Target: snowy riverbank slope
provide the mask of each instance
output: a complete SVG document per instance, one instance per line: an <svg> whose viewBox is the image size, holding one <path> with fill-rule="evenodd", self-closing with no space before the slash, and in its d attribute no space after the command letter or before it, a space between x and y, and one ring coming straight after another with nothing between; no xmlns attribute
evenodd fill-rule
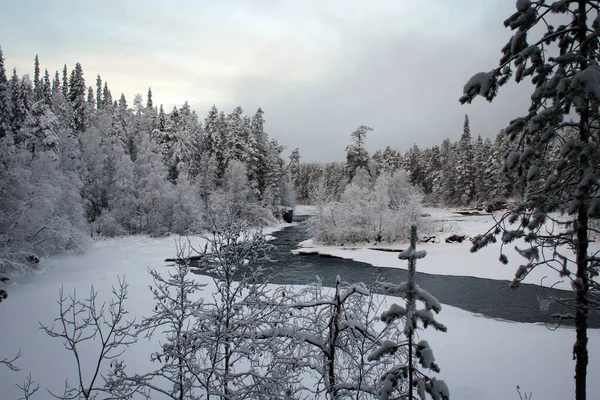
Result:
<svg viewBox="0 0 600 400"><path fill-rule="evenodd" d="M420 243L417 248L427 251L427 257L419 261L418 272L439 275L468 276L499 280L511 281L518 267L525 261L514 249L515 243L506 245L503 251L508 256L509 264L505 265L498 261L500 253L500 243L492 244L475 253L470 253L471 242L467 239L462 243L445 243L444 238L452 233L461 234L470 237L486 232L493 224L493 217L488 214L466 216L447 210L427 208L426 224L435 229L439 243ZM370 264L374 266L407 269L406 263L397 261L397 253L381 251L376 249L405 249L407 244L385 244L379 245L367 244L342 247L318 245L309 240L302 243L296 253L315 253L349 259ZM571 290L570 281L558 279L558 275L546 268L535 269L525 278L524 282L548 287L553 286L558 289ZM600 251L600 242L590 242L590 248L595 251ZM312 211L309 205L301 210L308 215ZM518 241L516 245L526 248L524 243Z"/></svg>

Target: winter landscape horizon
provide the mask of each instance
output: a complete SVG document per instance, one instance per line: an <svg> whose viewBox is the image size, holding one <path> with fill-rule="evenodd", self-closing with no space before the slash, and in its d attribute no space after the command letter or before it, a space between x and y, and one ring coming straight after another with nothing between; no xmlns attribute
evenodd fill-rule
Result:
<svg viewBox="0 0 600 400"><path fill-rule="evenodd" d="M30 17L29 1L11 4L0 18L0 204L0 399L332 399L595 399L600 392L600 271L600 0L531 0L445 3L375 2L369 8L358 2L249 2L182 4L138 3L73 6L62 0L53 5L34 4L44 18Z"/></svg>

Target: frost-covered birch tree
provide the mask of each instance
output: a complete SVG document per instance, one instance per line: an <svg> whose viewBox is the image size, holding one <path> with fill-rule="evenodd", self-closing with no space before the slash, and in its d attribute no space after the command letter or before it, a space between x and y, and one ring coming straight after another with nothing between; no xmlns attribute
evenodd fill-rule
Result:
<svg viewBox="0 0 600 400"><path fill-rule="evenodd" d="M576 339L573 349L575 364L575 399L580 400L586 399L586 380L588 361L588 314L599 307L599 284L596 278L600 268L600 257L589 248L590 236L599 232L590 223L600 217L600 193L599 189L600 167L600 68L598 64L600 29L600 1L587 0L547 2L543 1L517 0L515 12L504 21L504 26L514 31L514 35L502 49L503 54L497 67L488 72L477 73L465 85L461 103L470 102L479 95L492 102L499 90L513 76L517 83L529 78L534 86L529 109L521 116L511 121L505 132L512 139L513 150L506 159L506 166L521 172L526 184L523 198L515 209L505 215L486 233L477 237L472 250L477 250L496 239L499 234L503 245L523 238L526 248L516 249L527 261L517 269L512 286L516 286L535 268L546 267L557 272L558 277L572 281L573 298L560 301L572 309L572 314L559 316L573 318L576 326ZM560 145L560 157L550 161L550 149L556 144ZM501 261L507 262L506 256L501 255Z"/></svg>
<svg viewBox="0 0 600 400"><path fill-rule="evenodd" d="M150 339L156 335L161 335L158 344L158 348L149 355L153 364L158 366L155 370L148 372L137 371L134 375L128 375L124 362L116 361L112 365L108 386L112 392L140 393L150 398L154 395L163 395L174 400L198 398L202 388L201 381L197 380L197 355L201 348L201 344L197 339L197 315L202 306L202 299L198 294L206 285L198 282L194 277L189 258L189 246L179 243L177 253L178 261L165 275L154 269L149 271L155 283L150 287L156 303L151 315L144 318L136 327L136 335Z"/></svg>
<svg viewBox="0 0 600 400"><path fill-rule="evenodd" d="M320 280L296 293L287 291L285 309L289 314L288 323L274 329L273 334L292 339L291 346L294 364L304 372L304 376L315 376L316 383L309 379L310 384L299 388L299 392L308 392L312 396L324 396L328 399L369 399L376 395L379 378L382 373L404 357L403 352L398 352L393 358L389 358L377 363L370 363L367 357L382 343L382 337L388 334L386 327L380 330L376 323L382 302L372 292L373 287L368 287L362 283L350 284L342 282L338 275L334 289L322 288Z"/></svg>
<svg viewBox="0 0 600 400"><path fill-rule="evenodd" d="M106 374L108 368L107 364L119 363L118 359L124 352L128 346L134 343L137 339L134 329L134 321L126 320L128 312L124 305L128 294L128 286L123 279L119 279L119 283L112 291L112 299L107 303L98 301L98 292L91 288L89 297L79 298L75 291L70 295L66 295L61 287L58 303L59 314L50 325L40 323L40 327L48 336L62 340L66 350L72 354L75 366L74 371L76 375L75 383L70 383L66 379L62 394L56 394L49 392L55 399L95 399L101 393L107 398L119 399L130 398L133 393L130 388L116 387L111 384L111 376Z"/></svg>
<svg viewBox="0 0 600 400"><path fill-rule="evenodd" d="M283 316L279 311L278 293L268 289L265 282L266 267L272 247L262 232L251 229L249 224L238 220L232 213L228 218L222 219L218 225L214 225L205 239L206 243L203 249L197 249L200 257L199 265L201 273L209 275L212 279L210 291L195 315L197 320L194 338L199 347L192 372L208 398L234 399L251 399L282 398L294 372L289 366L291 361L278 355L285 347L280 339L265 333L272 332L273 326L284 324Z"/></svg>

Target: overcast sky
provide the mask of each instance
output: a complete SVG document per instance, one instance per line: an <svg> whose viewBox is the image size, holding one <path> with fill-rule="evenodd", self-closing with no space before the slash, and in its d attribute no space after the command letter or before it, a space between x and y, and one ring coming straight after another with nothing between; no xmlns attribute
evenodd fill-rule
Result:
<svg viewBox="0 0 600 400"><path fill-rule="evenodd" d="M473 105L461 106L458 101L464 84L475 72L488 71L497 65L501 49L511 35L501 24L515 9L513 0L368 0L260 0L154 1L148 0L106 1L19 1L4 2L0 16L0 41L8 69L17 68L19 74L32 73L35 53L39 54L42 69L48 68L51 74L65 63L70 70L77 61L82 64L87 84L95 87L96 73L109 83L114 98L124 92L130 103L136 93L146 94L148 87L152 87L155 104L164 103L166 111L187 100L203 119L212 103L227 113L238 104L249 114L260 106L264 109L269 134L290 149L298 147L303 161L342 161L350 133L361 124L375 128L368 136L367 145L370 152L389 145L403 152L415 143L422 147L438 144L447 136L456 141L461 133L464 114L469 114L473 134L491 138L514 117L522 115L527 110L530 87L509 84L491 105L480 98Z"/></svg>

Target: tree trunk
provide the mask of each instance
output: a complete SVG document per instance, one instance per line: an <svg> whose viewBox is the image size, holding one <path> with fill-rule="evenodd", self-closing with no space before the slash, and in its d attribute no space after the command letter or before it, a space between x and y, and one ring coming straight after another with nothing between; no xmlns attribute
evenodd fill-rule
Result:
<svg viewBox="0 0 600 400"><path fill-rule="evenodd" d="M329 331L329 353L327 356L328 378L328 383L331 399L337 399L337 394L338 392L336 375L335 370L335 363L337 340L338 334L339 318L341 311L341 305L339 289L339 280L336 284L336 288L335 297L336 303L334 307L330 322Z"/></svg>
<svg viewBox="0 0 600 400"><path fill-rule="evenodd" d="M586 400L586 386L588 359L588 352L587 348L588 342L587 332L588 324L588 293L589 289L587 252L588 248L588 201L589 196L587 192L581 195L576 223L576 261L577 265L576 278L576 311L575 315L576 339L573 349L573 354L576 361L575 372L575 400ZM586 0L578 0L578 25L577 41L579 42L581 59L579 67L582 72L587 68L589 53L587 42L587 25ZM579 125L579 139L586 145L589 141L589 104L581 111ZM589 163L587 154L583 151L580 157L580 174L584 174Z"/></svg>
<svg viewBox="0 0 600 400"><path fill-rule="evenodd" d="M413 359L413 341L414 331L416 328L416 320L414 316L414 313L416 309L416 303L414 295L415 291L416 257L411 255L408 262L409 270L408 268L407 291L407 305L406 310L409 312L411 328L408 334L408 376L409 380L408 397L409 400L413 400L413 376L414 372ZM413 251L416 249L417 235L417 229L416 225L411 225L411 243L410 247Z"/></svg>
<svg viewBox="0 0 600 400"><path fill-rule="evenodd" d="M576 341L573 349L573 353L576 361L575 372L575 400L586 400L586 384L588 360L588 351L587 347L588 343L587 331L588 325L588 300L587 296L589 288L587 265L588 265L587 254L588 241L587 237L588 231L588 224L587 209L580 207L577 223L576 231L577 239L577 253L576 257L577 265L577 271L576 276L578 283L576 286L576 302L577 306L575 315L576 335Z"/></svg>

